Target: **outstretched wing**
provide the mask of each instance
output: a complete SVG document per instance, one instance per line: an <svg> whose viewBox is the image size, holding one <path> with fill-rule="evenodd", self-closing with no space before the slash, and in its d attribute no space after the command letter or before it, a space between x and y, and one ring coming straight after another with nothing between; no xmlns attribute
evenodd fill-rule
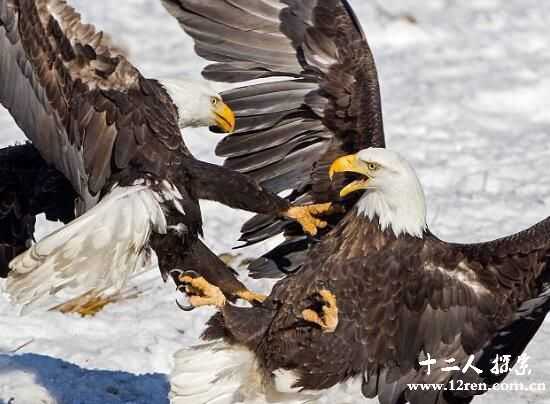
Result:
<svg viewBox="0 0 550 404"><path fill-rule="evenodd" d="M338 157L369 147L384 147L384 136L378 79L374 60L359 23L347 0L263 0L259 1L239 0L162 0L164 5L196 43L196 52L201 56L215 62L202 72L207 79L226 82L242 82L255 79L280 78L224 92L223 97L237 115L237 132L218 144L217 153L227 158L225 166L250 175L271 192L289 191L289 201L303 203L319 203L339 200L338 191L341 187L338 182L331 183L328 176L329 165ZM283 232L288 236L285 243L251 266L251 272L258 277L281 274L280 270L290 271L299 266L311 242L295 225L271 217L257 216L244 226L242 239L251 244ZM342 217L336 214L331 220L334 224Z"/></svg>
<svg viewBox="0 0 550 404"><path fill-rule="evenodd" d="M431 237L416 250L406 251L392 250L377 258L377 267L385 270L371 271L364 303L367 321L368 360L364 393L368 396L392 394L392 398L384 402L397 403L402 392L411 403L436 403L436 391L433 398L411 391L406 391L407 383L448 383L451 379L491 384L502 380L506 375L493 375L490 370L497 355L510 355L512 365L516 361L540 326L550 307L550 217L524 232L488 243L466 245L448 244ZM484 372L480 376L471 369L466 373L441 371L443 367L458 366L463 369L471 355L475 355L473 364ZM428 376L426 367L420 369L419 363L429 355L438 362L432 366L432 374ZM391 289L390 298L383 298L378 291L382 284ZM463 392L467 397L480 392ZM452 364L444 362L452 358L456 360ZM363 269L355 267L356 272Z"/></svg>
<svg viewBox="0 0 550 404"><path fill-rule="evenodd" d="M70 182L88 207L96 202L101 191L113 174L136 162L136 156L140 154L140 165L154 172L160 160L151 144L157 143L172 149L183 148L177 125L177 111L164 91L156 82L144 79L102 32L96 32L93 26L83 24L78 13L63 0L0 0L0 101L11 113L18 124L46 161L54 165Z"/></svg>
<svg viewBox="0 0 550 404"><path fill-rule="evenodd" d="M8 264L13 258L26 250L33 239L36 215L44 213L49 220L59 220L66 223L74 218L74 203L76 196L71 185L58 171L47 164L31 144L7 147L0 150L0 277L6 277L9 270Z"/></svg>

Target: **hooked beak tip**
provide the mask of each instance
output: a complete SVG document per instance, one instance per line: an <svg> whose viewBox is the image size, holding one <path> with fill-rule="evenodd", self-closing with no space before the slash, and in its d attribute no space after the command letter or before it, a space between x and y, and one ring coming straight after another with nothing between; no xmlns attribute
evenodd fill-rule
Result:
<svg viewBox="0 0 550 404"><path fill-rule="evenodd" d="M235 131L236 125L236 120L235 115L231 108L225 103L220 103L218 107L216 108L215 113L215 118L216 124L223 132L231 134Z"/></svg>

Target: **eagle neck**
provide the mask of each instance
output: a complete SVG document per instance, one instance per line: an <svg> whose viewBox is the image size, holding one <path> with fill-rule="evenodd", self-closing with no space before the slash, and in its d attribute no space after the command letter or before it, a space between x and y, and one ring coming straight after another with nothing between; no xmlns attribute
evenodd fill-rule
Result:
<svg viewBox="0 0 550 404"><path fill-rule="evenodd" d="M367 190L357 204L357 214L369 218L371 222L376 222L382 231L391 230L395 236L406 235L422 239L427 228L426 219L426 209L424 195L420 187L409 193L402 191L392 192L376 190Z"/></svg>

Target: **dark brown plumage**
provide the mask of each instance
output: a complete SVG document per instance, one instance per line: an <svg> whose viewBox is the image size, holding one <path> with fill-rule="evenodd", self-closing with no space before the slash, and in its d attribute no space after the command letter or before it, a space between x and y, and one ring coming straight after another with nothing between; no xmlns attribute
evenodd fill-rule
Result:
<svg viewBox="0 0 550 404"><path fill-rule="evenodd" d="M74 203L76 196L70 183L54 168L46 164L31 144L24 144L5 148L0 150L0 277L6 277L9 271L8 264L16 256L26 250L33 239L35 227L36 215L43 213L48 220L68 222L74 218Z"/></svg>
<svg viewBox="0 0 550 404"><path fill-rule="evenodd" d="M464 391L460 393L412 392L407 390L407 383L447 383L451 380L494 383L506 377L491 375L492 360L498 355L511 355L514 363L541 324L550 307L550 218L521 233L489 243L466 245L444 243L427 231L423 239L404 235L396 237L391 230L381 231L378 223L351 212L333 231L311 250L302 270L278 282L269 298L261 308L245 309L228 306L222 310L223 324L215 317L206 333L209 338L223 336L232 343L243 344L253 351L268 375L279 369L294 370L297 379L295 387L317 390L327 388L353 377L363 377L363 394L368 397L378 396L381 403L401 403L405 399L413 403L465 403L481 391ZM339 312L339 324L335 331L327 334L303 321L301 312L313 304L309 298L322 289L335 290ZM438 371L445 359L456 358L456 365L464 367L470 355L475 355L474 365L483 370L483 374ZM440 360L430 376L418 364L427 353Z"/></svg>
<svg viewBox="0 0 550 404"><path fill-rule="evenodd" d="M281 393L324 390L351 379L360 381L362 394L368 398L377 397L382 404L412 403L417 404L464 404L487 390L466 387L461 390L408 390L408 383L470 386L462 383L485 383L489 386L504 379L507 373L491 374L497 355L509 355L514 364L542 323L550 308L550 217L520 233L490 242L475 244L451 244L438 239L426 228L422 191L416 188L414 172L376 160L378 166L372 165L364 184L365 194L358 203L331 232L309 250L301 269L276 283L268 299L259 307L245 308L225 304L211 320L203 338L209 340L223 339L229 348L216 347L213 352L234 350L233 362L244 356L238 347L247 347L263 387L254 392L267 395L271 388ZM306 319L305 313L312 310L326 316L327 300L319 298L323 291L331 291L337 305L336 322L332 328ZM399 220L401 207L411 216L418 215L421 233ZM185 364L194 362L192 350L176 368L173 385L178 387L178 374L188 371ZM427 358L435 359L430 373L420 363ZM446 360L466 371L443 371L450 364ZM296 402L283 394L278 402ZM481 373L466 367L469 360ZM396 194L391 192L395 184L402 186ZM216 381L214 377L210 383L214 392ZM364 167L352 172L367 172Z"/></svg>
<svg viewBox="0 0 550 404"><path fill-rule="evenodd" d="M382 227L375 214L372 219L357 204L365 197L360 191L341 203L347 210L329 218L331 225L315 242L283 222L257 217L244 227L243 240L253 243L284 231L287 241L250 266L253 276L287 277L279 281L266 301L259 307L245 308L225 304L211 320L203 338L216 342L178 352L171 382L173 396L187 403L221 399L243 401L248 395L263 394L274 402L309 402L306 395L358 377L364 397L376 397L384 404L468 403L479 391L445 392L407 391L407 383L500 382L506 375L495 376L489 372L496 354L511 355L515 362L542 323L550 307L550 218L519 234L496 241L470 245L449 244L438 239L426 228L415 235ZM346 0L265 0L254 2L243 0L222 0L207 3L194 0L161 0L195 41L197 54L215 63L204 69L205 78L234 83L266 77L285 77L283 81L255 84L225 92L224 97L237 113L240 131L221 142L216 152L228 158L225 165L249 174L271 191L291 190L288 200L341 202L338 193L351 178L343 175L329 181L329 166L336 158L370 147L384 147L384 140L379 90L374 61L356 17ZM309 308L321 314L326 306L318 294L325 289L335 294L338 308L338 326L331 332L303 318ZM454 365L464 366L471 355L484 373L440 372L444 359L456 358ZM191 365L201 360L214 362L216 366L197 373L197 379L206 384L203 389L194 388ZM429 354L440 361L429 376L419 363ZM396 186L396 195L405 191Z"/></svg>
<svg viewBox="0 0 550 404"><path fill-rule="evenodd" d="M197 0L161 0L168 11L177 18L181 26L196 41L196 54L215 62L202 73L207 79L236 83L258 78L281 77L282 81L256 84L223 92L224 99L236 113L238 131L218 144L217 154L227 158L225 166L250 175L271 192L291 191L286 200L302 203L337 202L340 183L330 183L327 168L335 158L369 147L385 146L379 86L374 60L359 22L346 1L334 0L295 1L267 0L253 2L245 0L221 0L207 3ZM242 241L254 243L284 232L286 240L283 244L249 266L252 277L279 277L300 267L304 254L315 241L307 237L299 227L280 218L257 216L243 226ZM337 224L343 215L337 213L328 218L331 225ZM345 201L344 206L349 209L354 201ZM319 235L327 234L329 227Z"/></svg>
<svg viewBox="0 0 550 404"><path fill-rule="evenodd" d="M178 126L179 112L167 90L157 81L143 77L106 35L81 22L79 14L62 0L0 0L0 101L9 111L45 161L36 164L51 164L69 181L77 196L76 215L103 217L109 215L109 210L98 206L110 194L113 205L127 199L134 201L133 212L110 208L113 219L111 226L133 226L138 211L152 218L142 217L146 234L152 233L153 244L160 245L166 241L175 248L204 252L206 247L192 248L203 230L198 198L218 200L231 206L277 216L283 214L290 206L287 202L264 190L246 176L196 161L185 146ZM31 260L12 261L12 284L8 279L8 289L11 293L26 289L27 296L15 299L27 305L49 290L31 292L37 288L25 283L30 271L44 266L54 275L58 270L73 271L59 262L52 266L46 262L65 256L61 252L70 238L68 230L29 252ZM121 228L85 237L82 230L74 231L82 238L80 248L88 251L90 262L98 256L111 254L121 260L118 248L125 248L114 241ZM206 278L231 294L245 287L234 277L232 270L223 271L194 267ZM161 258L163 273L178 265L186 266L180 255L172 254ZM135 240L129 243L136 255L147 254L148 243ZM93 249L88 243L94 240L94 245L104 245L106 234L110 234L110 253ZM92 234L94 229L83 224L88 218L83 218L70 227L82 226ZM135 270L132 257L124 276L120 280ZM50 280L57 291L58 282L70 275L66 272L59 280ZM161 204L163 219L156 216L157 203ZM121 262L104 262L107 267L117 267ZM128 188L129 195L119 190ZM200 262L200 257L194 257L193 262ZM69 193L63 200L68 201L71 197Z"/></svg>

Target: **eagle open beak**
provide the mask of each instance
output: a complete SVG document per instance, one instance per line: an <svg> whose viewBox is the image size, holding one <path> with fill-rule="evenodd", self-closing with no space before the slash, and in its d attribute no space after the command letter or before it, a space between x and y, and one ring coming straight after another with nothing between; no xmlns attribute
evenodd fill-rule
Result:
<svg viewBox="0 0 550 404"><path fill-rule="evenodd" d="M216 125L220 128L227 133L232 133L235 129L236 122L235 118L235 114L229 106L223 102L219 102L214 110L215 116Z"/></svg>
<svg viewBox="0 0 550 404"><path fill-rule="evenodd" d="M332 180L335 173L348 172L356 173L366 177L366 179L358 180L352 182L343 188L340 192L340 197L344 197L356 191L367 189L369 186L368 182L370 178L370 173L367 165L362 162L358 159L356 154L341 157L334 161L330 167L329 174L330 179Z"/></svg>

